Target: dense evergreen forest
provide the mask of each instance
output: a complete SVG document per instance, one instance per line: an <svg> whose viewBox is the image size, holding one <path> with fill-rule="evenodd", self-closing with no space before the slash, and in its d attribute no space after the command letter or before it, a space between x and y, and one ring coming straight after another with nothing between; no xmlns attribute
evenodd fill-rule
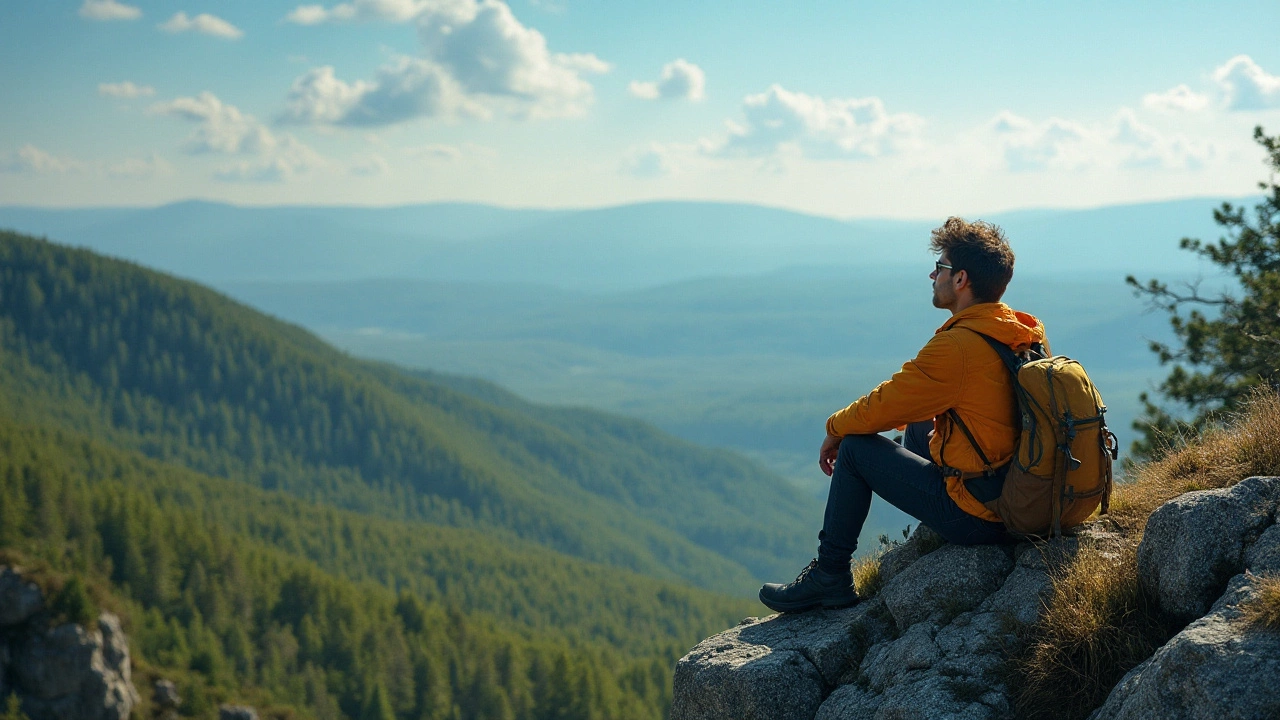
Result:
<svg viewBox="0 0 1280 720"><path fill-rule="evenodd" d="M203 287L92 254L6 232L0 236L0 408L5 416L66 427L197 470L365 512L487 530L538 542L568 554L716 589L747 594L762 580L787 571L812 548L813 501L782 489L782 480L739 458L678 441L635 421L584 411L573 414L498 406L419 377L344 356L297 327L275 321Z"/></svg>
<svg viewBox="0 0 1280 720"><path fill-rule="evenodd" d="M208 717L222 700L250 702L281 718L659 718L668 707L673 660L696 640L758 610L756 604L675 583L681 578L738 592L812 542L775 478L743 461L672 440L643 424L597 413L537 408L489 386L445 383L345 357L298 328L272 320L204 288L115 260L12 233L0 233L0 548L5 560L35 570L54 594L52 606L69 619L90 620L97 605L121 612L133 646L140 687L156 676L178 680L186 715Z"/></svg>

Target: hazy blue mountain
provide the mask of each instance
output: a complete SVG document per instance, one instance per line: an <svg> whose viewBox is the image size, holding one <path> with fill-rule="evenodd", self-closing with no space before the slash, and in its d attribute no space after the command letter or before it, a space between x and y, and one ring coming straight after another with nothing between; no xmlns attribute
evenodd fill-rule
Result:
<svg viewBox="0 0 1280 720"><path fill-rule="evenodd" d="M192 201L146 209L48 210L14 207L0 208L0 226L51 237L209 283L254 280L292 281L345 280L386 277L475 282L529 282L578 289L633 289L705 277L761 274L795 266L852 267L854 275L928 266L927 231L942 221L838 220L761 206L698 202L656 202L586 210L514 210L481 205L439 204L383 208L317 207L247 207ZM1082 210L1036 210L997 214L987 219L1004 224L1024 267L1063 272L1132 271L1195 272L1195 259L1175 248L1181 236L1216 237L1211 214L1219 199L1193 199Z"/></svg>

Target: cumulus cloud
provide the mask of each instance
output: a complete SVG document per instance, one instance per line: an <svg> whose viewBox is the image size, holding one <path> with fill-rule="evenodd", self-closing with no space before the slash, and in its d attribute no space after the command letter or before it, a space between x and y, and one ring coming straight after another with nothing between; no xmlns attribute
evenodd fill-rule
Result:
<svg viewBox="0 0 1280 720"><path fill-rule="evenodd" d="M298 6L285 17L287 21L303 25L314 25L328 22L339 23L361 21L382 21L398 23L408 22L431 8L443 4L430 0L355 0L328 7L316 4Z"/></svg>
<svg viewBox="0 0 1280 720"><path fill-rule="evenodd" d="M1271 75L1263 69L1247 55L1238 55L1214 71L1214 79L1225 92L1228 110L1260 110L1280 107L1280 76Z"/></svg>
<svg viewBox="0 0 1280 720"><path fill-rule="evenodd" d="M1203 110L1209 106L1210 100L1208 95L1194 92L1191 88L1183 83L1162 93L1149 93L1142 98L1143 106L1149 109L1165 112L1195 112Z"/></svg>
<svg viewBox="0 0 1280 720"><path fill-rule="evenodd" d="M127 158L120 162L107 165L105 169L107 175L116 178L143 179L172 174L173 168L166 160L153 152L148 158Z"/></svg>
<svg viewBox="0 0 1280 720"><path fill-rule="evenodd" d="M634 81L629 84L629 91L635 97L652 100L661 99L685 99L693 101L699 101L705 98L705 73L699 66L680 58L663 66L658 82L646 82Z"/></svg>
<svg viewBox="0 0 1280 720"><path fill-rule="evenodd" d="M256 160L241 161L221 168L214 174L217 179L228 182L282 182L325 165L325 160L316 152L290 135L285 135L266 156Z"/></svg>
<svg viewBox="0 0 1280 720"><path fill-rule="evenodd" d="M144 85L137 85L130 81L126 81L118 83L100 83L98 86L98 93L103 96L127 99L132 99L151 96L155 94L155 90L153 87Z"/></svg>
<svg viewBox="0 0 1280 720"><path fill-rule="evenodd" d="M230 181L282 181L326 164L324 158L288 133L278 137L252 116L244 113L234 106L223 102L209 91L194 97L182 97L152 105L147 112L182 119L197 125L185 143L187 152L193 154L219 154L253 156L253 159L241 161L221 168L216 175L219 179Z"/></svg>
<svg viewBox="0 0 1280 720"><path fill-rule="evenodd" d="M240 29L223 19L206 13L190 17L184 12L178 12L165 22L158 26L161 30L173 34L192 31L218 38L232 40L239 39L244 34Z"/></svg>
<svg viewBox="0 0 1280 720"><path fill-rule="evenodd" d="M1115 119L1108 137L1120 150L1118 154L1120 163L1127 167L1143 167L1165 169L1184 169L1195 170L1204 167L1215 155L1215 148L1211 143L1193 141L1181 135L1162 133L1141 123L1133 111L1123 108Z"/></svg>
<svg viewBox="0 0 1280 720"><path fill-rule="evenodd" d="M17 150L0 157L0 171L11 173L52 174L60 174L79 170L83 167L80 162L67 158L57 157L31 144L25 144Z"/></svg>
<svg viewBox="0 0 1280 720"><path fill-rule="evenodd" d="M731 156L766 157L780 152L796 152L812 159L866 159L890 154L916 143L924 121L920 116L908 113L888 113L879 97L828 99L790 91L774 84L766 92L745 97L743 103L744 123L730 122L728 139L711 147L712 154Z"/></svg>
<svg viewBox="0 0 1280 720"><path fill-rule="evenodd" d="M1059 118L1036 122L1006 111L997 115L986 127L1007 169L1016 172L1031 172L1047 170L1068 171L1099 167L1154 168L1167 169L1200 169L1213 157L1215 150L1211 144L1189 140L1183 136L1166 134L1142 123L1131 109L1123 109L1108 122L1091 126Z"/></svg>
<svg viewBox="0 0 1280 720"><path fill-rule="evenodd" d="M193 153L259 154L271 151L276 146L276 139L267 128L251 116L244 114L236 107L222 102L218 97L206 91L195 97L182 97L152 105L148 112L154 114L180 118L198 124L187 142L187 151Z"/></svg>
<svg viewBox="0 0 1280 720"><path fill-rule="evenodd" d="M519 22L506 4L497 0L446 0L428 3L411 0L361 0L331 7L301 6L289 15L294 22L349 21L367 19L416 22L422 46L422 57L402 58L380 69L374 80L339 81L331 67L316 68L295 80L289 94L285 121L369 126L386 125L420 117L487 116L499 113L514 117L555 117L581 114L593 99L593 88L582 75L607 72L611 65L590 53L551 53L542 33Z"/></svg>
<svg viewBox="0 0 1280 720"><path fill-rule="evenodd" d="M313 69L295 80L288 95L282 119L286 122L328 124L354 126L380 126L422 117L451 116L488 116L487 110L465 96L455 81L438 67L426 61L412 58L402 58L378 70L373 82L359 81L349 83L337 78L332 67L327 66Z"/></svg>
<svg viewBox="0 0 1280 720"><path fill-rule="evenodd" d="M100 21L131 20L139 18L142 14L141 10L137 7L120 3L115 0L85 0L78 12L80 17L91 20Z"/></svg>
<svg viewBox="0 0 1280 720"><path fill-rule="evenodd" d="M647 147L631 151L623 159L621 166L621 172L639 178L655 178L669 176L677 172L677 167L668 148L658 143L652 143Z"/></svg>

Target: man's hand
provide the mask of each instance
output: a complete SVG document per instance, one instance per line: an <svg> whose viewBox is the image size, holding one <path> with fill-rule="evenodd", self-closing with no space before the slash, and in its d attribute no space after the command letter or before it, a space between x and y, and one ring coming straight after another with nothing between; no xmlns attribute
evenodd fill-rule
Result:
<svg viewBox="0 0 1280 720"><path fill-rule="evenodd" d="M820 450L819 467L828 476L832 475L842 439L840 436L827 435L823 441Z"/></svg>

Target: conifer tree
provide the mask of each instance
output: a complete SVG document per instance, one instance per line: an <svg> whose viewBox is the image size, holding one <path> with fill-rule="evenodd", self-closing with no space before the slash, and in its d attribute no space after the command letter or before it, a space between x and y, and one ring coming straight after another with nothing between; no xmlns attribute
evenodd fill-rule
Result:
<svg viewBox="0 0 1280 720"><path fill-rule="evenodd" d="M1257 126L1253 138L1266 151L1270 177L1258 185L1265 193L1252 212L1227 202L1214 212L1214 218L1225 234L1215 243L1189 238L1182 239L1180 247L1198 254L1220 267L1233 278L1234 289L1206 295L1194 284L1178 290L1154 278L1143 285L1131 275L1126 281L1154 306L1169 313L1177 346L1153 341L1150 346L1162 363L1174 365L1158 391L1167 400L1190 411L1190 417L1182 418L1175 408L1158 406L1145 392L1141 397L1145 412L1133 425L1143 436L1133 444L1136 457L1153 457L1213 423L1223 413L1234 411L1257 387L1280 388L1280 264L1280 136L1269 137Z"/></svg>

